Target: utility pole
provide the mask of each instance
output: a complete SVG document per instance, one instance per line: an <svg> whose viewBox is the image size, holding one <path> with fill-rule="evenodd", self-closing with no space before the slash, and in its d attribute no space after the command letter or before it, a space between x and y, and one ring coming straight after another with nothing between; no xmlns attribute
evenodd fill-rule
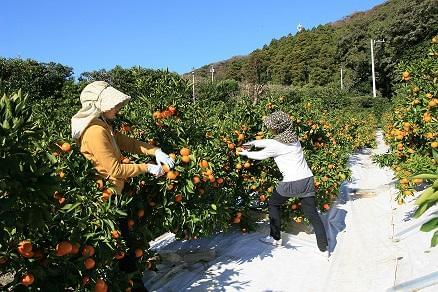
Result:
<svg viewBox="0 0 438 292"><path fill-rule="evenodd" d="M373 48L375 43L382 43L386 41L384 40L375 40L371 39L371 53L372 71L372 77L373 93L373 97L376 97L376 92L375 75L374 58L374 50Z"/></svg>
<svg viewBox="0 0 438 292"><path fill-rule="evenodd" d="M192 67L192 94L193 102L195 102L195 69L196 68Z"/></svg>
<svg viewBox="0 0 438 292"><path fill-rule="evenodd" d="M210 70L211 74L212 84L214 81L214 74L215 70L213 66L212 66Z"/></svg>
<svg viewBox="0 0 438 292"><path fill-rule="evenodd" d="M341 66L340 71L340 79L341 77L340 82L341 90L343 90L343 69Z"/></svg>

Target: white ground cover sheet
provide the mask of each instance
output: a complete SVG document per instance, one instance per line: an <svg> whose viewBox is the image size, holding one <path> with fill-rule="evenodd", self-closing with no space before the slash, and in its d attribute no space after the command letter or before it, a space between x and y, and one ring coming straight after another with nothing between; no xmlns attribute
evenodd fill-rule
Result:
<svg viewBox="0 0 438 292"><path fill-rule="evenodd" d="M394 174L390 169L382 168L372 163L371 155L385 153L387 148L383 141L382 132L377 132L377 149L365 149L350 156L349 165L352 171L352 179L342 184L338 200L332 206L329 212L322 216L329 238L329 247L332 253L329 261L318 254L315 236L309 227L302 224L293 224L287 231L282 233L283 246L275 248L260 242L259 238L268 234L269 224L265 219L258 222L258 231L244 234L239 231L222 233L206 238L187 241L176 241L170 232L151 243L151 247L159 252L174 251L213 251L214 257L207 262L182 263L171 265L157 265L158 271L149 271L144 274L145 287L152 291L408 291L438 291L438 247L430 248L430 242L433 232L426 233L419 231L420 225L438 213L438 206L432 208L418 220L411 217L415 209L414 200L421 192L416 193L406 204L400 206L393 200L396 195Z"/></svg>

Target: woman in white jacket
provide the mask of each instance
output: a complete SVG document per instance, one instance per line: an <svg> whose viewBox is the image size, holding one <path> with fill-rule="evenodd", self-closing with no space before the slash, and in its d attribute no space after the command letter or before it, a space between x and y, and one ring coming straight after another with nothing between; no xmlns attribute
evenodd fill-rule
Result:
<svg viewBox="0 0 438 292"><path fill-rule="evenodd" d="M287 114L281 111L278 111L271 114L263 120L266 127L272 131L276 136L272 139L255 140L245 144L246 148L250 147L263 148L258 151L250 151L244 150L239 154L255 160L261 160L269 158L273 158L283 176L283 178L274 191L268 202L270 223L270 235L261 239L263 242L277 246L281 245L280 220L280 208L290 197L299 197L303 212L313 226L316 236L318 248L324 255L328 256L328 242L325 229L317 210L315 200L314 178L312 172L308 166L303 154L301 144L292 128L292 122Z"/></svg>

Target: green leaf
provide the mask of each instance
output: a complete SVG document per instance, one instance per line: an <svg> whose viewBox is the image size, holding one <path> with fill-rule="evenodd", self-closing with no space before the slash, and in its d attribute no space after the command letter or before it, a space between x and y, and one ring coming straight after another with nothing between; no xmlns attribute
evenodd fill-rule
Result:
<svg viewBox="0 0 438 292"><path fill-rule="evenodd" d="M79 203L71 204L66 204L63 208L62 206L61 210L65 210L65 211L69 212L73 210L79 206L81 205L80 201Z"/></svg>
<svg viewBox="0 0 438 292"><path fill-rule="evenodd" d="M435 232L431 240L431 246L434 247L438 244L438 231L435 231Z"/></svg>
<svg viewBox="0 0 438 292"><path fill-rule="evenodd" d="M419 206L419 207L415 212L413 216L414 218L418 218L419 217L427 211L434 203L432 202L424 202L424 203Z"/></svg>
<svg viewBox="0 0 438 292"><path fill-rule="evenodd" d="M107 219L104 219L104 222L108 225L110 226L111 230L115 230L115 228L114 224L111 220Z"/></svg>
<svg viewBox="0 0 438 292"><path fill-rule="evenodd" d="M434 194L434 190L433 187L429 187L424 191L423 192L420 197L417 198L415 203L418 205L420 205L427 201L429 197L433 194Z"/></svg>
<svg viewBox="0 0 438 292"><path fill-rule="evenodd" d="M194 191L194 185L192 181L193 180L187 180L187 186L186 184L187 188L187 192L190 193L192 193L193 195Z"/></svg>
<svg viewBox="0 0 438 292"><path fill-rule="evenodd" d="M126 217L127 215L127 213L121 210L117 209L115 212L120 215Z"/></svg>
<svg viewBox="0 0 438 292"><path fill-rule="evenodd" d="M438 151L434 149L432 149L433 156L436 162L438 162Z"/></svg>
<svg viewBox="0 0 438 292"><path fill-rule="evenodd" d="M438 179L438 174L430 173L426 173L422 174L416 175L410 178L414 179L418 178L423 179Z"/></svg>
<svg viewBox="0 0 438 292"><path fill-rule="evenodd" d="M211 208L216 211L217 210L217 206L215 204L211 204Z"/></svg>
<svg viewBox="0 0 438 292"><path fill-rule="evenodd" d="M438 228L438 217L436 217L423 224L420 229L421 231L426 232L432 231L433 229Z"/></svg>

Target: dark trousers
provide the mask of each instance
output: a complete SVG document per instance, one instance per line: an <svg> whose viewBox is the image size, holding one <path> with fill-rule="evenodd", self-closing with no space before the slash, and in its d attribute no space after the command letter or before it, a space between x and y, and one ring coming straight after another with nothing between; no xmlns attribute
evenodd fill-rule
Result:
<svg viewBox="0 0 438 292"><path fill-rule="evenodd" d="M309 220L312 225L314 229L317 241L318 248L322 251L326 251L328 246L328 242L325 229L320 217L318 213L316 208L315 197L308 197L300 198L301 206L305 217ZM274 239L278 240L281 238L280 227L281 229L280 208L290 197L281 196L278 192L274 191L268 202L270 223L270 234Z"/></svg>

